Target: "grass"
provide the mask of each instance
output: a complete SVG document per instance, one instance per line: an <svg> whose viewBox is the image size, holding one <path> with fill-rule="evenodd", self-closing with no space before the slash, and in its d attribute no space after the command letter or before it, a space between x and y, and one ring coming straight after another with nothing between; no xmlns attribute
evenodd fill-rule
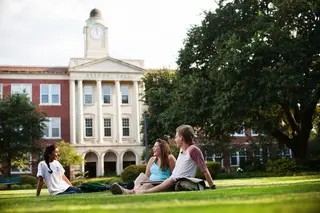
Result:
<svg viewBox="0 0 320 213"><path fill-rule="evenodd" d="M214 181L219 189L191 192L173 192L142 195L113 196L108 192L84 194L53 196L49 196L46 189L43 189L40 197L35 197L35 190L22 190L0 191L0 212L4 213L11 212L19 212L23 213L30 212L78 212L83 213L94 212L98 212L155 213L172 213L179 212L183 213L194 212L208 213L217 212L244 212L248 213L281 212L295 212L299 213L310 212L320 212L320 175L308 176L260 178L225 180L220 180Z"/></svg>

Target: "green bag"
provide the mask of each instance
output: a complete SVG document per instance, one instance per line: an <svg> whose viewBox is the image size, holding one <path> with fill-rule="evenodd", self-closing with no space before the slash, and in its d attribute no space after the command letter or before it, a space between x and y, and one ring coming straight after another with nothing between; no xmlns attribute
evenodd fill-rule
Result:
<svg viewBox="0 0 320 213"><path fill-rule="evenodd" d="M108 189L107 185L102 183L96 182L92 182L88 183L84 183L79 186L80 190L84 193L93 192L99 192L106 191Z"/></svg>

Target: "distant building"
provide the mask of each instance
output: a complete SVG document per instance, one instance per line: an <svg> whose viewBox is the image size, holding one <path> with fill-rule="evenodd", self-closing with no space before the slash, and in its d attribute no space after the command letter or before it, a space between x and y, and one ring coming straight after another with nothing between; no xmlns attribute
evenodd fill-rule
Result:
<svg viewBox="0 0 320 213"><path fill-rule="evenodd" d="M71 58L68 67L42 67L20 66L0 66L0 97L9 95L16 92L26 91L31 100L41 109L47 112L48 121L43 142L44 147L48 144L64 140L70 142L84 158L86 163L82 165L81 171L87 171L90 177L102 176L106 174L120 174L125 167L131 164L140 164L142 152L144 148L141 141L140 128L140 122L142 118L142 110L141 95L143 91L142 77L144 72L144 60L121 60L110 57L108 53L108 29L105 25L99 10L93 8L83 30L85 47L84 58ZM36 173L36 163L31 164L30 172ZM31 162L38 159L32 158Z"/></svg>

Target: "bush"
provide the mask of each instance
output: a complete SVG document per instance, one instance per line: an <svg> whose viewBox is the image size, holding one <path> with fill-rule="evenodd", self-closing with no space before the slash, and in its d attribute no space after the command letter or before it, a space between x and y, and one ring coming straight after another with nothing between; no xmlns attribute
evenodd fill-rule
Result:
<svg viewBox="0 0 320 213"><path fill-rule="evenodd" d="M206 164L211 175L214 180L219 172L220 172L221 168L221 164L218 162L210 162L206 163ZM203 174L200 170L199 168L197 171L196 177L199 178L203 179L205 178Z"/></svg>
<svg viewBox="0 0 320 213"><path fill-rule="evenodd" d="M109 184L109 185L115 182L121 182L121 178L119 177L102 177L100 178L93 178L83 179L79 179L71 181L74 186L78 187L82 184L85 183L98 182L102 183Z"/></svg>
<svg viewBox="0 0 320 213"><path fill-rule="evenodd" d="M146 169L146 165L131 165L127 167L126 167L121 174L121 179L122 177L123 182L131 182L135 180L138 176L140 173L144 173Z"/></svg>
<svg viewBox="0 0 320 213"><path fill-rule="evenodd" d="M277 174L279 175L288 173L296 171L297 167L297 165L295 161L291 159L285 158L281 158L283 159L279 159L272 161L268 161L266 165L266 170L268 173L272 173Z"/></svg>
<svg viewBox="0 0 320 213"><path fill-rule="evenodd" d="M22 175L21 178L21 184L24 185L30 184L33 188L34 187L37 185L37 181L38 181L37 177L30 175Z"/></svg>

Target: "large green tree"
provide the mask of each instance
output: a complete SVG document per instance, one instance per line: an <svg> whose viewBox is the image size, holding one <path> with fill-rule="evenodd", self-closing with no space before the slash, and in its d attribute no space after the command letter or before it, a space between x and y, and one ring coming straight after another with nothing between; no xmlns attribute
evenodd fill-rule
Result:
<svg viewBox="0 0 320 213"><path fill-rule="evenodd" d="M7 167L7 175L10 176L11 174L11 165L13 160L21 158L27 153L37 153L40 149L38 142L43 137L43 131L45 127L44 121L46 121L44 112L38 110L34 104L29 99L26 94L19 94L17 93L0 100L0 156L1 162L4 162Z"/></svg>
<svg viewBox="0 0 320 213"><path fill-rule="evenodd" d="M167 136L173 136L175 128L178 122L176 113L171 112L171 113L167 111L173 103L176 84L176 75L175 71L164 69L159 70L154 70L146 72L143 79L144 84L145 88L144 100L148 106L146 115L148 139L149 145L152 145L158 137L159 138L166 139ZM142 120L143 128L145 123Z"/></svg>
<svg viewBox="0 0 320 213"><path fill-rule="evenodd" d="M187 115L194 105L193 110L198 116L196 124L201 126L207 135L214 137L235 131L242 125L255 128L256 131L273 136L280 144L284 144L292 150L296 159L305 159L307 155L307 146L314 119L318 116L315 110L320 97L320 0L235 0L233 1L220 1L218 9L206 13L201 25L192 27L187 36L184 46L179 53L178 66L178 84L183 85L178 94L179 105L188 106L184 109Z"/></svg>

